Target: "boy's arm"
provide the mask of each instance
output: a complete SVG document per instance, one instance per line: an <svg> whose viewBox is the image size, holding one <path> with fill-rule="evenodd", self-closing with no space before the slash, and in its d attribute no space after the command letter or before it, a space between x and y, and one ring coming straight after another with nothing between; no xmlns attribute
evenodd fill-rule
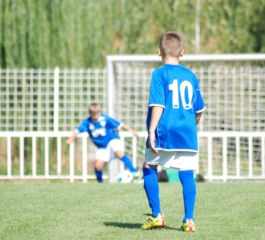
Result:
<svg viewBox="0 0 265 240"><path fill-rule="evenodd" d="M84 119L86 120L83 120L81 124L77 127L75 129L72 134L66 141L66 142L69 146L79 134L79 133L88 132L88 127L89 123L88 119Z"/></svg>
<svg viewBox="0 0 265 240"><path fill-rule="evenodd" d="M159 121L163 112L164 108L159 106L155 106L153 107L152 108L152 112L150 125L149 130L149 144L150 150L156 154L159 152L155 149L155 131Z"/></svg>
<svg viewBox="0 0 265 240"><path fill-rule="evenodd" d="M72 134L66 141L66 142L69 146L74 140L79 133L77 130L74 130Z"/></svg>
<svg viewBox="0 0 265 240"><path fill-rule="evenodd" d="M122 124L121 128L130 132L135 136L138 137L138 132L131 128L127 125L126 124Z"/></svg>
<svg viewBox="0 0 265 240"><path fill-rule="evenodd" d="M196 124L197 126L199 122L202 115L202 112L198 112L200 113L196 113Z"/></svg>

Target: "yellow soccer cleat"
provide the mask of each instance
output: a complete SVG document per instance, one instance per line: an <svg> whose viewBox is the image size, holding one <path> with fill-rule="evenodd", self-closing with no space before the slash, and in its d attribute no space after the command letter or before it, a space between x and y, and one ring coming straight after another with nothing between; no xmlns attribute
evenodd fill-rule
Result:
<svg viewBox="0 0 265 240"><path fill-rule="evenodd" d="M148 230L157 228L161 228L165 227L164 215L161 213L155 218L154 219L151 215L145 224L141 226L141 229L144 230Z"/></svg>
<svg viewBox="0 0 265 240"><path fill-rule="evenodd" d="M181 229L182 231L189 232L195 232L195 224L192 219L187 219L185 223L182 224Z"/></svg>

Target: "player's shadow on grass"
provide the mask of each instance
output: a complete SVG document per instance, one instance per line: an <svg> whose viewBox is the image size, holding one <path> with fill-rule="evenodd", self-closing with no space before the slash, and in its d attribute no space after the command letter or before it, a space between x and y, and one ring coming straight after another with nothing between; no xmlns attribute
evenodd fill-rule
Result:
<svg viewBox="0 0 265 240"><path fill-rule="evenodd" d="M109 226L121 228L137 229L141 229L142 224L138 223L134 223L118 222L104 222L105 226ZM170 230L174 230L181 231L180 228L174 228L167 226L166 226L163 228L162 229Z"/></svg>
<svg viewBox="0 0 265 240"><path fill-rule="evenodd" d="M140 229L142 225L143 224L138 223L134 223L118 222L105 222L103 223L107 226L110 226L122 228L136 229ZM180 228L174 228L167 226L166 225L164 229L171 230L180 230ZM143 214L148 216L151 214Z"/></svg>
<svg viewBox="0 0 265 240"><path fill-rule="evenodd" d="M105 225L108 226L123 228L128 228L132 229L141 228L141 224L139 223L133 223L117 222L104 222Z"/></svg>

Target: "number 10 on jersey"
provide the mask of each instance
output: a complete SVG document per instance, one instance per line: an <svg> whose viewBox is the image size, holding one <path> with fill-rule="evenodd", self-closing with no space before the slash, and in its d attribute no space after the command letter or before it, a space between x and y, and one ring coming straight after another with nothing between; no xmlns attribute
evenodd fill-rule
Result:
<svg viewBox="0 0 265 240"><path fill-rule="evenodd" d="M180 100L183 107L183 108L187 110L192 108L192 107L193 88L190 82L186 80L181 83L179 87L177 79L174 79L172 84L169 84L169 90L173 91L172 96L172 107L175 108L179 108L180 106ZM180 94L180 99L179 97Z"/></svg>

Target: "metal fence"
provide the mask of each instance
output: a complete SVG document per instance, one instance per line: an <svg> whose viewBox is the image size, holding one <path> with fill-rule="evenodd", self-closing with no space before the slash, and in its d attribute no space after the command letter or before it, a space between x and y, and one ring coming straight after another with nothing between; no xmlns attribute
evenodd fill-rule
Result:
<svg viewBox="0 0 265 240"><path fill-rule="evenodd" d="M95 148L89 139L79 138L74 147L66 146L65 139L87 114L88 103L96 102L101 105L102 111L106 113L111 104L113 116L141 132L141 138L134 138L121 132L127 154L133 158L135 166L141 169L145 143L145 123L150 75L154 66L142 64L138 65L118 64L113 66L112 72L114 77L111 88L108 84L106 69L0 69L0 146L2 150L0 154L0 172L1 178L66 178L71 180L78 179L94 179L93 166ZM205 100L206 110L198 127L200 139L200 173L209 179L221 179L264 178L264 147L265 113L265 69L257 66L218 66L216 64L205 67L193 66L192 69L199 79L202 93ZM88 142L85 145L81 139ZM73 153L76 160L73 162ZM87 158L85 151L87 146ZM118 170L124 166L118 166ZM84 156L80 157L81 151Z"/></svg>
<svg viewBox="0 0 265 240"><path fill-rule="evenodd" d="M106 92L105 69L57 69L0 69L0 131L70 131L84 118L88 115L88 104L92 102L96 102L100 104L104 113L106 110Z"/></svg>
<svg viewBox="0 0 265 240"><path fill-rule="evenodd" d="M0 179L66 179L72 182L79 180L86 182L94 179L92 159L88 157L89 151L89 138L85 135L79 136L80 144L73 144L68 147L69 154L67 158L62 162L63 147L64 143L63 139L69 136L70 132L11 132L5 133L1 132L0 137L6 139L6 161L1 165L6 167L0 174ZM228 180L236 180L243 179L247 180L260 179L265 179L265 133L249 132L199 132L200 149L199 156L199 173L203 175L208 181L219 180L225 182ZM134 137L129 132L121 132L120 135L123 143L127 137L131 139L131 149L134 149L131 156L135 166L142 165L143 159L139 158L136 150L137 142L142 139L146 139L146 132L140 132L138 138ZM255 138L260 140L261 144L260 155L260 161L255 161L253 157L254 155L253 141ZM25 146L24 142L25 138L31 138L31 158L26 164L24 152ZM233 160L229 159L229 138L234 138L236 151ZM38 156L37 138L44 138L43 145L44 153L42 162ZM19 145L18 150L13 149L12 139L19 138ZM247 153L242 147L242 139L247 139L248 144ZM216 152L216 146L213 141L220 139L220 152ZM120 161L118 165L120 171L124 169L124 164ZM29 163L30 170L26 174L25 165ZM55 139L56 144L51 146L49 143L51 139ZM18 160L15 161L14 151L18 151ZM52 152L56 152L56 157L50 158ZM213 156L218 155L219 159L217 162ZM106 171L103 178L109 178ZM115 182L115 177L110 182ZM207 158L203 157L207 154Z"/></svg>

